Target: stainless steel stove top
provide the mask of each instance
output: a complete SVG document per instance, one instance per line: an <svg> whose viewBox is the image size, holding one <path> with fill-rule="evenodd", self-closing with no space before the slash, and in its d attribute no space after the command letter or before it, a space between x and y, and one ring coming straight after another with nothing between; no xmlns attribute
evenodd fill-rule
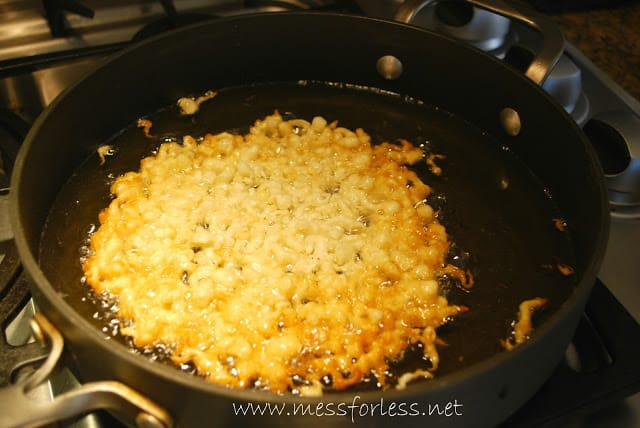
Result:
<svg viewBox="0 0 640 428"><path fill-rule="evenodd" d="M19 140L17 129L27 127L58 94L115 51L127 45L138 32L153 22L172 15L171 2L177 12L211 16L224 16L255 11L273 11L287 9L346 7L350 13L368 12L361 2L301 1L270 2L223 0L178 0L167 2L147 0L128 2L97 0L91 2L92 18L68 12L48 14L42 2L35 0L0 0L0 13L6 18L0 28L0 113L8 113L12 119L0 121L0 141ZM546 87L585 130L590 122L601 120L627 139L631 164L640 153L640 124L640 102L629 95L573 46L567 45L561 66L554 71ZM599 277L636 320L640 320L640 266L637 255L640 245L640 203L622 196L614 201L609 245ZM582 412L568 423L570 427L637 426L640 420L640 394L636 394L594 413ZM28 337L27 320L32 316L34 308L31 301L11 324L7 332L10 343L23 343ZM0 242L10 242L12 235L8 222L7 205L7 190L0 189ZM74 387L73 376L67 376L56 385L47 384L37 392L44 399L50 399L54 393ZM108 416L97 414L76 422L73 426L106 426L113 422ZM503 43L485 45L487 50L500 57L504 56ZM501 36L509 43L513 42L513 31L508 24ZM427 26L434 24L424 17L415 24ZM612 180L612 195L621 185ZM381 9L371 8L371 14L379 14ZM628 181L638 183L638 178L631 177ZM635 193L631 190L626 195L631 199ZM57 37L52 37L53 31L62 33ZM1 255L5 262L9 256Z"/></svg>
<svg viewBox="0 0 640 428"><path fill-rule="evenodd" d="M153 0L120 1L98 0L85 2L88 6L86 12L74 13L71 9L44 7L47 2L39 0L0 0L0 10L6 18L0 28L0 61L44 54L115 44L130 40L145 25L167 16L168 11L162 2ZM255 6L245 7L245 2L241 0L176 0L171 2L177 14L196 14L219 16L256 11L273 11L286 9L288 3L293 7L309 7L308 3L296 1L282 2L282 6L278 6L276 2L253 2ZM60 1L48 2L63 5ZM83 2L68 2L71 3L84 4Z"/></svg>

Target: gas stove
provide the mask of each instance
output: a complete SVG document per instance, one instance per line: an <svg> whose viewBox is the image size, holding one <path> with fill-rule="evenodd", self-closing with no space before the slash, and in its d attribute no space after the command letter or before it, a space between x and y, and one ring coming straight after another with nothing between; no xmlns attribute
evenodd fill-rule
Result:
<svg viewBox="0 0 640 428"><path fill-rule="evenodd" d="M611 234L606 256L584 318L562 363L540 392L504 425L512 427L565 426L585 427L608 426L632 427L640 421L640 374L636 366L640 353L640 326L640 294L636 288L640 282L640 268L633 250L640 241L640 123L640 103L599 70L587 57L568 43L564 53L542 85L585 131L603 156L611 202ZM123 2L95 0L88 6L72 0L0 0L0 12L6 18L0 29L0 309L6 340L0 339L0 386L11 381L13 364L38 357L39 352L27 343L31 341L28 321L35 311L12 239L8 215L11 167L21 142L34 120L57 95L114 53L146 37L194 22L245 13L293 10L315 10L363 15L392 19L400 1L281 0L277 1L243 0L139 0ZM536 46L538 35L506 18L468 6L441 1L423 9L412 23L457 38L516 66L517 60ZM72 373L65 368L48 383L37 390L33 398L46 400L77 385ZM98 412L73 422L70 426L113 426L118 423L107 413Z"/></svg>

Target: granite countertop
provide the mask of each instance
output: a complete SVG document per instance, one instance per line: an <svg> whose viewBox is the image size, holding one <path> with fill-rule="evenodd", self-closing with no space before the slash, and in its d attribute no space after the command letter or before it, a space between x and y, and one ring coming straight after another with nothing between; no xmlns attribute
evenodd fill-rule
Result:
<svg viewBox="0 0 640 428"><path fill-rule="evenodd" d="M640 1L631 1L616 7L581 11L570 11L552 14L553 19L560 25L567 41L576 47L598 67L635 98L640 100Z"/></svg>

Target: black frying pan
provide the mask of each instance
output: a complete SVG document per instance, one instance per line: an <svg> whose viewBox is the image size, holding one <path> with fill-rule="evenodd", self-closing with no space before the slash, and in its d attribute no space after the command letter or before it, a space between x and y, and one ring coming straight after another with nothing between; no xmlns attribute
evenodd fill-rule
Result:
<svg viewBox="0 0 640 428"><path fill-rule="evenodd" d="M26 270L33 279L33 294L42 311L63 334L70 362L83 382L113 379L130 386L166 410L179 426L210 425L351 425L353 421L371 425L420 425L491 426L505 419L539 388L559 361L579 320L602 257L607 234L608 214L601 170L584 136L564 111L530 80L496 60L467 46L409 26L372 19L337 15L286 13L231 18L197 25L143 43L114 57L55 101L37 121L21 151L13 178L13 211L16 240ZM442 365L435 380L412 385L404 391L346 391L315 399L225 389L131 352L126 345L106 339L93 315L96 311L80 281L79 249L99 210L108 204L107 176L131 169L159 142L140 139L140 131L130 127L137 118L152 115L156 136L245 129L256 119L276 109L288 115L309 118L317 113L348 127L363 127L378 141L402 137L446 155L441 178L419 171L442 197L432 201L442 206L442 219L461 254L469 252L468 265L476 275L474 290L468 293L453 285L446 287L451 301L469 306L470 311L440 331L449 346L441 348ZM536 330L530 341L508 353L503 350L499 340L507 336L521 300L540 296L551 301L536 319ZM324 405L326 417L285 414L254 419L233 414L234 402ZM221 90L218 97L204 105L193 121L180 118L171 107L180 96L201 93L209 89ZM403 72L397 79L387 79L375 68L379 57L390 54L402 60ZM506 106L515 110L523 122L520 133L506 135L499 116ZM99 145L114 140L121 151L103 167L98 167L95 151ZM572 265L576 273L566 278L548 267L558 261ZM428 404L462 404L441 415L428 414ZM394 401L397 409L419 409L418 415L390 416L388 405ZM569 225L568 235L553 228L552 217L564 217Z"/></svg>

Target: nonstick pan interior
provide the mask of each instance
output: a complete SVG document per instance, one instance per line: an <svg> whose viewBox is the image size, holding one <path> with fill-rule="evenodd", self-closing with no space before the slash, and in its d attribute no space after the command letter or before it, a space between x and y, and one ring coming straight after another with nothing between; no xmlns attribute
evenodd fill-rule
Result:
<svg viewBox="0 0 640 428"><path fill-rule="evenodd" d="M112 139L100 143L114 145L118 152L101 165L95 147L58 195L48 217L41 241L40 265L47 278L72 307L107 337L115 331L109 304L91 297L87 286L83 284L80 262L90 230L98 225L97 214L110 202L109 185L119 174L137 169L140 159L150 154L164 140L180 140L185 133L195 136L224 131L244 133L254 121L278 110L285 118L310 118L320 115L345 127L362 128L372 136L374 143L404 138L432 153L444 154L445 158L438 161L443 170L442 176L433 175L423 162L415 167L422 179L434 189L429 201L440 211L439 219L446 226L453 244L451 259L472 271L476 283L469 292L451 281L443 281L443 289L452 303L468 306L470 310L439 330L439 334L448 345L440 347L441 361L437 376L443 376L505 351L500 340L509 337L520 301L543 296L550 301L533 319L539 326L566 301L577 283L574 275L561 275L556 268L558 262L574 266L574 255L569 232L560 232L553 220L564 218L545 187L526 165L497 138L447 112L418 100L368 88L308 81L259 84L219 89L217 97L203 104L196 116L180 116L174 104L150 113L152 139L135 126L136 117L131 117L131 126L114 134ZM117 341L126 343L125 339L116 336Z"/></svg>

